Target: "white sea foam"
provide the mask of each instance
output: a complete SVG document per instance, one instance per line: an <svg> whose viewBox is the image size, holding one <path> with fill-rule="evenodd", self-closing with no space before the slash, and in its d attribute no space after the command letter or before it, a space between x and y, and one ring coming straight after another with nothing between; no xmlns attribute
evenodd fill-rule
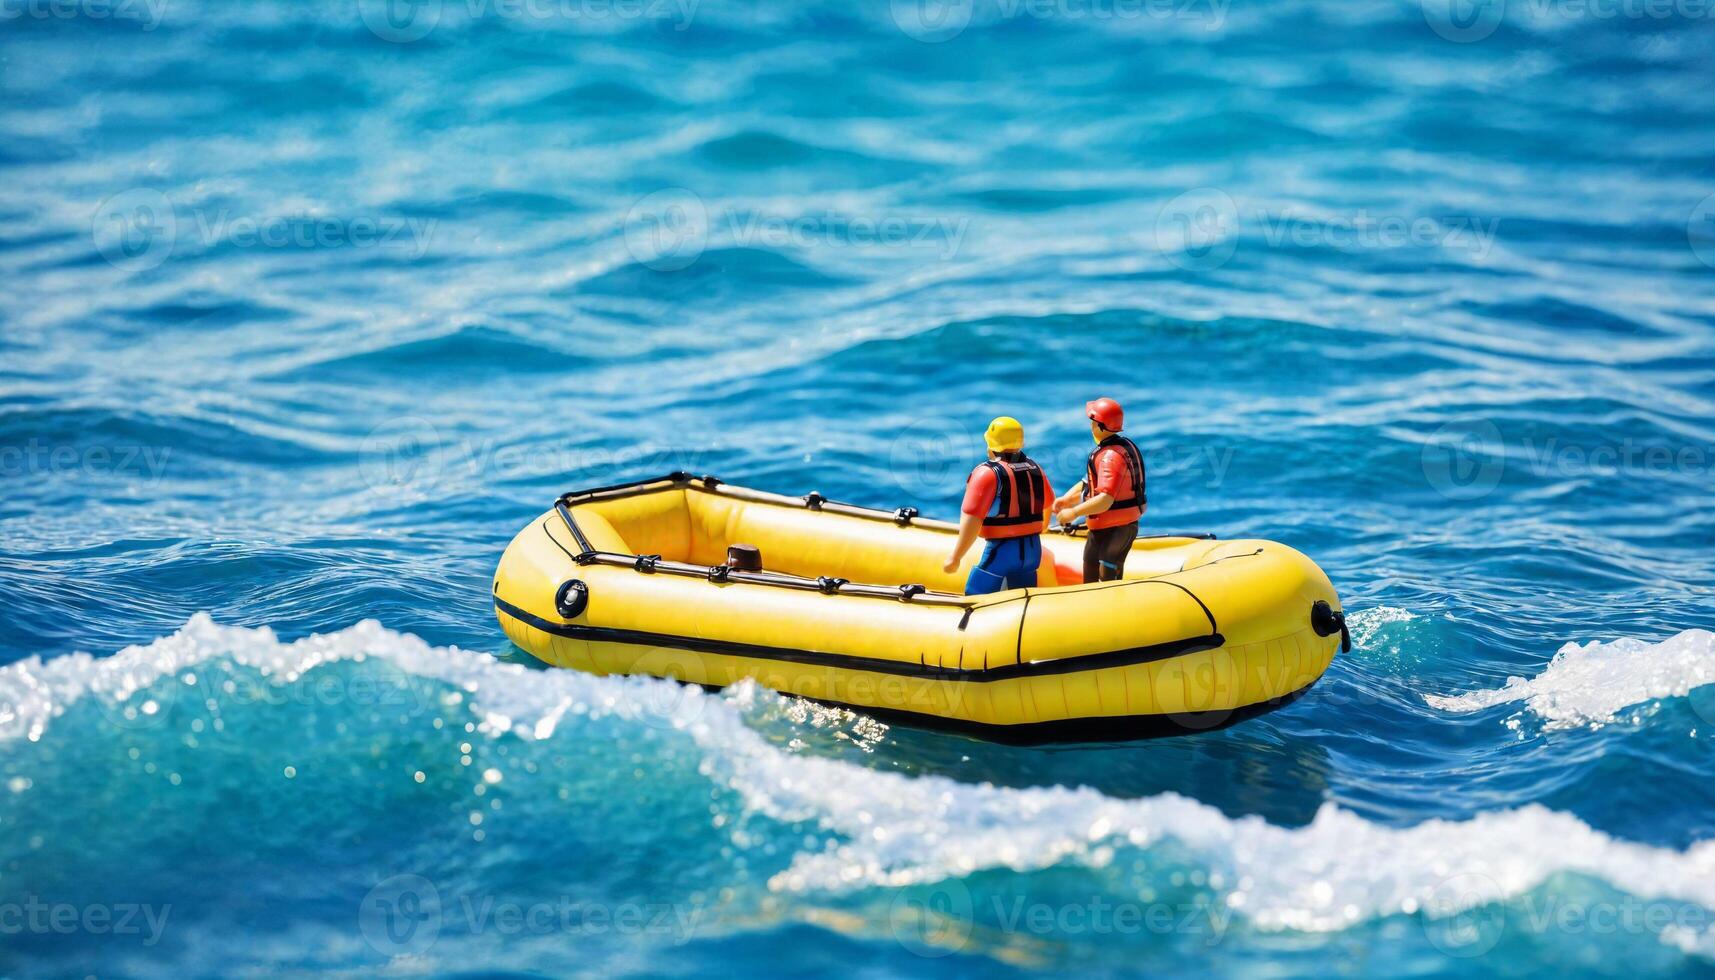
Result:
<svg viewBox="0 0 1715 980"><path fill-rule="evenodd" d="M1439 710L1467 712L1519 701L1553 728L1613 722L1622 709L1658 699L1685 696L1699 687L1715 683L1715 633L1695 628L1656 643L1627 638L1611 642L1569 643L1562 647L1544 670L1533 678L1510 677L1503 687L1449 696L1425 695L1426 702Z"/></svg>
<svg viewBox="0 0 1715 980"><path fill-rule="evenodd" d="M338 633L281 644L270 631L220 627L201 615L173 636L105 658L78 656L28 660L0 668L0 739L42 738L67 707L83 696L122 699L172 674L181 678L199 663L224 656L284 683L331 662L377 657L410 674L459 687L488 737L549 738L567 715L635 717L682 732L702 754L701 772L735 792L756 814L814 824L844 839L832 849L803 852L769 884L783 892L830 891L942 881L992 867L1026 871L1061 863L1103 864L1119 843L1145 847L1170 838L1208 866L1230 905L1261 928L1326 931L1380 916L1429 910L1446 913L1528 892L1561 872L1588 874L1640 898L1688 902L1715 910L1715 840L1680 851L1617 840L1571 815L1537 806L1487 813L1466 821L1430 820L1404 829L1377 824L1329 804L1305 827L1284 829L1256 817L1229 818L1213 807L1170 793L1139 800L1116 800L1089 788L1005 788L933 776L913 777L783 750L746 725L745 700L769 696L750 687L722 696L647 678L599 678L570 671L539 671L453 648L438 648L367 622ZM1685 949L1707 949L1707 935L1673 935L1670 941Z"/></svg>
<svg viewBox="0 0 1715 980"><path fill-rule="evenodd" d="M1379 606L1353 612L1349 618L1349 627L1354 645L1360 649L1367 647L1383 628L1394 624L1416 620L1417 616L1406 609L1388 606Z"/></svg>

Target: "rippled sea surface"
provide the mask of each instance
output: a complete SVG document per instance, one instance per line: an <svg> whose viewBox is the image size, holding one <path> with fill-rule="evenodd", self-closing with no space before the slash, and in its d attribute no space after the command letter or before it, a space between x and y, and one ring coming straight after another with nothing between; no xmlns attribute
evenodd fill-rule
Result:
<svg viewBox="0 0 1715 980"><path fill-rule="evenodd" d="M677 975L1115 975L1165 971L1246 975L1710 975L1715 962L1715 148L1715 23L1693 4L926 1L754 5L701 0L17 3L0 14L0 973L226 975L291 970ZM539 669L493 621L488 581L506 540L560 491L685 469L767 489L950 515L988 417L1014 413L1062 486L1088 449L1082 401L1117 396L1150 459L1150 527L1279 539L1321 562L1353 615L1355 648L1290 708L1213 734L1127 745L1006 748L803 705L748 686L721 693Z"/></svg>

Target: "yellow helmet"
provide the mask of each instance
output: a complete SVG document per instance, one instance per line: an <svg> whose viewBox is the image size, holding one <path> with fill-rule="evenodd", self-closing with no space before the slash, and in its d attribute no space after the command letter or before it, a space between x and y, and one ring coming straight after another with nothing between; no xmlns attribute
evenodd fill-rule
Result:
<svg viewBox="0 0 1715 980"><path fill-rule="evenodd" d="M985 433L985 440L988 450L996 453L1021 450L1024 444L1024 434L1022 425L1014 417L1002 416L992 420Z"/></svg>

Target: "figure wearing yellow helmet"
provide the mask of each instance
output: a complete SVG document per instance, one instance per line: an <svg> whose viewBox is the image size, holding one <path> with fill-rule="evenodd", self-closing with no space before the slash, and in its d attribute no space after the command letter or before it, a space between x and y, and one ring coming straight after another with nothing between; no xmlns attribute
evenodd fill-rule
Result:
<svg viewBox="0 0 1715 980"><path fill-rule="evenodd" d="M1023 454L1024 434L1022 425L1012 416L995 417L984 434L989 458L974 468L967 481L958 539L943 569L950 573L956 570L978 536L987 541L982 555L967 577L966 594L980 594L1035 585L1042 555L1040 535L1046 528L1053 494L1044 470Z"/></svg>

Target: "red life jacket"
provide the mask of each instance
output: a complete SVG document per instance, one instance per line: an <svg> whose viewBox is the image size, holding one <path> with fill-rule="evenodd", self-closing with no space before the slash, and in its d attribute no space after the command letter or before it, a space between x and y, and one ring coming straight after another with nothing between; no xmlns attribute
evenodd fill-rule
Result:
<svg viewBox="0 0 1715 980"><path fill-rule="evenodd" d="M984 463L994 475L996 486L995 500L990 514L982 520L980 535L986 539L1003 539L1041 533L1046 514L1044 504L1046 478L1037 463L1021 455L1012 460L990 460Z"/></svg>
<svg viewBox="0 0 1715 980"><path fill-rule="evenodd" d="M1103 440L1088 457L1083 493L1083 499L1087 500L1096 494L1096 461L1101 452L1111 449L1120 452L1124 458L1130 478L1132 496L1125 499L1115 499L1107 514L1121 516L1122 511L1139 509L1146 502L1144 461L1142 453L1132 441L1118 434L1114 434Z"/></svg>

